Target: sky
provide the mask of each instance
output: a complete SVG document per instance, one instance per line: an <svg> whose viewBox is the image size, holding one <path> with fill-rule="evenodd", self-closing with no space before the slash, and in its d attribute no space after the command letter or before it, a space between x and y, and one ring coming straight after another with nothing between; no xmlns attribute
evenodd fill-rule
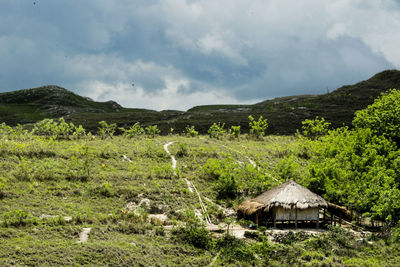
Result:
<svg viewBox="0 0 400 267"><path fill-rule="evenodd" d="M212 104L248 104L281 96L305 94L322 94L348 84L352 84L369 78L384 69L400 69L400 0L221 0L53 0L0 0L0 92L49 85L58 85L79 94L100 101L114 100L125 107L145 108L157 110L173 109L184 110L197 105Z"/></svg>

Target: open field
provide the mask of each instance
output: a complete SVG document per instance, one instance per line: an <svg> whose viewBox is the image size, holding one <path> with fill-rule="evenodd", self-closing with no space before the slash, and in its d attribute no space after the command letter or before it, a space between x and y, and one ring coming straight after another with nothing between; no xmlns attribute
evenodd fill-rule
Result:
<svg viewBox="0 0 400 267"><path fill-rule="evenodd" d="M400 249L398 243L386 242L382 239L367 234L361 242L338 228L315 237L290 232L275 242L268 239L261 228L252 239L238 240L222 234L210 236L196 220L196 216L204 221L207 216L214 225L220 225L222 233L226 228L226 222L231 223L235 218L233 211L239 203L290 178L301 183L308 161L304 154L302 142L295 136L268 136L260 140L254 140L244 135L237 138L224 136L220 141L206 136L188 137L173 135L153 138L142 136L132 139L120 136L102 140L96 136L87 136L80 139L53 140L28 134L3 134L0 141L1 164L0 175L2 183L0 204L0 265L65 265L84 264L107 265L189 265L204 266L212 263L216 265L274 265L287 264L339 266L344 264L393 266L400 261ZM235 183L234 195L230 195L229 182L219 179L216 169L231 173ZM168 149L178 162L175 172L172 168L171 159L164 149L164 145L171 142ZM191 240L184 230L184 224L192 225L197 237ZM88 238L87 242L80 242L83 234L84 227ZM195 240L207 240L205 245Z"/></svg>

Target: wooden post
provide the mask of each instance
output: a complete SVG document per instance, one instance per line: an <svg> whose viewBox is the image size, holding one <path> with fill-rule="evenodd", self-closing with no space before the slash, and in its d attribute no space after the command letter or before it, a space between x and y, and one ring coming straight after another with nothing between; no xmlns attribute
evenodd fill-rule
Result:
<svg viewBox="0 0 400 267"><path fill-rule="evenodd" d="M318 230L319 226L319 208L318 210L317 217L317 222L316 227Z"/></svg>
<svg viewBox="0 0 400 267"><path fill-rule="evenodd" d="M296 206L295 211L295 229L299 228L298 227L298 211Z"/></svg>
<svg viewBox="0 0 400 267"><path fill-rule="evenodd" d="M274 217L273 221L273 225L275 229L276 227L276 217Z"/></svg>

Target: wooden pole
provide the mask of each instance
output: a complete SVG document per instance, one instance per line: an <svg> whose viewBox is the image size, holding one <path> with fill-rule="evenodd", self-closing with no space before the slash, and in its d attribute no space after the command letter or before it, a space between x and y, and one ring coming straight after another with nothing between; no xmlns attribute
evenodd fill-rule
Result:
<svg viewBox="0 0 400 267"><path fill-rule="evenodd" d="M296 207L295 209L295 229L299 228L298 227L298 211Z"/></svg>
<svg viewBox="0 0 400 267"><path fill-rule="evenodd" d="M319 208L318 210L317 217L317 222L316 227L318 230L319 226Z"/></svg>

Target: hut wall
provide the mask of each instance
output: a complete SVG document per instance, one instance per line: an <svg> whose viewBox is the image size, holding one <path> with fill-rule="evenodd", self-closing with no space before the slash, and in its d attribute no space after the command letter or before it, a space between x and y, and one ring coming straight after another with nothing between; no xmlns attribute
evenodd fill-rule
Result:
<svg viewBox="0 0 400 267"><path fill-rule="evenodd" d="M296 209L285 209L282 207L278 207L276 208L275 209L275 220L296 220ZM310 208L301 210L297 209L297 220L318 220L319 212L319 208Z"/></svg>

